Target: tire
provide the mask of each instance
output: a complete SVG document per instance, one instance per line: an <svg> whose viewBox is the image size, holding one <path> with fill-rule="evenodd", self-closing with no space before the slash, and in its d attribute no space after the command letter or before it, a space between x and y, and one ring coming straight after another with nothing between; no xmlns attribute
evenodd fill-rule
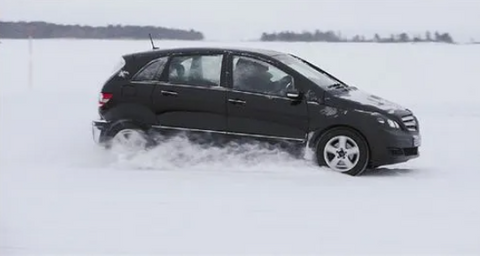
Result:
<svg viewBox="0 0 480 256"><path fill-rule="evenodd" d="M122 148L130 151L141 150L146 149L154 145L154 141L149 137L145 129L131 121L124 121L113 124L105 133L104 136L105 144L106 148L110 149L118 146Z"/></svg>
<svg viewBox="0 0 480 256"><path fill-rule="evenodd" d="M315 153L317 160L319 166L328 168L334 171L354 176L361 175L367 168L369 162L370 154L368 144L362 135L352 129L344 127L330 129L322 135L316 144Z"/></svg>

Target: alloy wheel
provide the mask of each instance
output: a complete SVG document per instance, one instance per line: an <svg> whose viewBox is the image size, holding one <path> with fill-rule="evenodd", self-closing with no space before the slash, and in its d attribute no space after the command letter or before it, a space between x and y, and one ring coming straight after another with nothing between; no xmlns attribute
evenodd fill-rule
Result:
<svg viewBox="0 0 480 256"><path fill-rule="evenodd" d="M359 161L360 157L360 151L359 147L355 141L351 138L347 136L343 135L339 135L330 139L325 145L323 154L325 162L332 170L340 172L347 172L351 170L356 166Z"/></svg>
<svg viewBox="0 0 480 256"><path fill-rule="evenodd" d="M124 129L120 131L113 137L112 141L115 146L119 146L123 148L123 149L132 150L137 150L144 149L147 145L148 142L143 132L138 130L132 129Z"/></svg>

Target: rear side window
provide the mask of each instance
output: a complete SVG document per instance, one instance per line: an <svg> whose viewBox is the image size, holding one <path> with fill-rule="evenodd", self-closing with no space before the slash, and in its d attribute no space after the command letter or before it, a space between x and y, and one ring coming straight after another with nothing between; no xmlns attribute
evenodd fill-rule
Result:
<svg viewBox="0 0 480 256"><path fill-rule="evenodd" d="M160 58L150 62L137 73L132 80L135 81L158 81L161 74L164 68L168 58L167 57L163 57L161 58Z"/></svg>
<svg viewBox="0 0 480 256"><path fill-rule="evenodd" d="M221 72L223 55L219 54L220 55L197 55L179 56L173 57L170 63L168 75L168 81L173 84L180 84L204 87L213 86L220 86Z"/></svg>

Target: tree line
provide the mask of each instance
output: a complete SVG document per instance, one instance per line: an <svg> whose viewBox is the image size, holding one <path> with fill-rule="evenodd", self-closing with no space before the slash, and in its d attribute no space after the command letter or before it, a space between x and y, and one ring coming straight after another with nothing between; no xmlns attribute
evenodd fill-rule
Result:
<svg viewBox="0 0 480 256"><path fill-rule="evenodd" d="M151 26L133 26L129 25L125 26L119 25L97 26L65 25L43 22L4 22L0 21L0 38L8 38L19 39L32 37L33 38L69 38L92 39L146 39L150 33L153 39L187 40L204 40L203 33L193 30L185 30Z"/></svg>
<svg viewBox="0 0 480 256"><path fill-rule="evenodd" d="M100 26L65 25L43 22L8 22L0 21L0 38L10 38L19 39L31 37L34 38L69 38L92 39L146 39L150 33L154 39L177 40L204 40L203 33L192 29L186 30L154 26L112 25ZM370 38L360 35L356 35L350 38L342 36L340 32L315 30L314 32L303 31L301 33L289 31L283 31L276 33L262 33L259 41L310 42L367 42L390 43L427 42L456 43L449 33L441 33L437 31L433 32L427 31L422 35L410 35L406 33L393 34L386 36L381 36L377 34Z"/></svg>
<svg viewBox="0 0 480 256"><path fill-rule="evenodd" d="M306 32L306 31L299 33L288 31L284 31L277 33L262 33L259 41L266 41L303 42L367 42L390 43L424 42L456 43L449 33L443 33L426 31L424 35L409 35L406 33L392 34L386 37L383 37L376 33L372 38L367 38L362 35L356 35L350 38L344 37L340 33L336 33L332 31L323 31L317 30L313 32Z"/></svg>

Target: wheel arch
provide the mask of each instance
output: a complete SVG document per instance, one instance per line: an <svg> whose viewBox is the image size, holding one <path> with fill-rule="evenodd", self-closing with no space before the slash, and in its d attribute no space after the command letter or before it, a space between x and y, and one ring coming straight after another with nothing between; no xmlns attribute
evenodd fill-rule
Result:
<svg viewBox="0 0 480 256"><path fill-rule="evenodd" d="M354 131L355 132L364 139L367 146L368 152L371 156L372 151L369 140L367 138L363 132L362 132L358 129L350 125L346 124L336 124L334 125L328 126L322 129L319 129L313 132L313 134L309 140L308 139L307 146L310 148L315 148L317 144L317 143L322 137L325 134L329 131L335 129L342 128L346 128Z"/></svg>
<svg viewBox="0 0 480 256"><path fill-rule="evenodd" d="M125 121L133 122L140 126L145 127L146 129L153 125L157 124L157 119L155 113L150 109L146 106L140 104L126 103L122 103L124 104L119 104L105 111L102 115L104 119L113 123L122 122L127 122Z"/></svg>

